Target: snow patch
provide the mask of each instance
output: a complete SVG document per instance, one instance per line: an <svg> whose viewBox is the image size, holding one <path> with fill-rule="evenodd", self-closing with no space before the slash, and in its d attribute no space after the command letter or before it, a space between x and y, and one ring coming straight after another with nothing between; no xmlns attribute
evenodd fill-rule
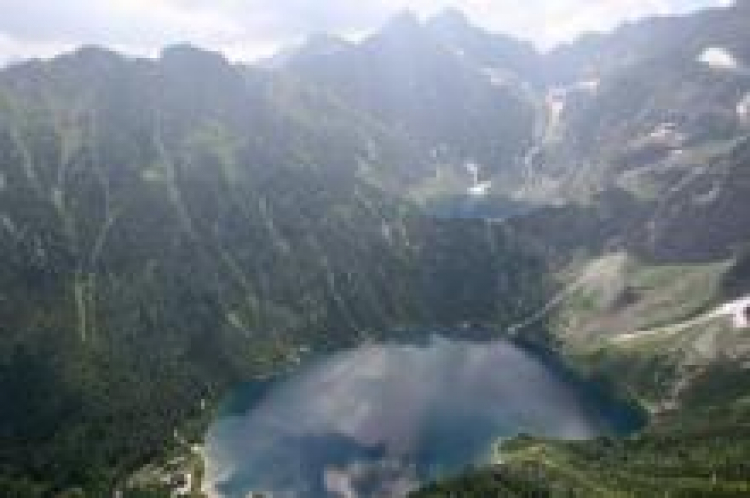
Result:
<svg viewBox="0 0 750 498"><path fill-rule="evenodd" d="M549 127L552 129L556 128L560 121L561 116L565 109L566 105L566 101L565 97L561 97L550 96L547 102L549 113Z"/></svg>
<svg viewBox="0 0 750 498"><path fill-rule="evenodd" d="M465 50L459 48L455 48L454 50L453 48L453 53L460 59L464 59L466 58L466 54Z"/></svg>
<svg viewBox="0 0 750 498"><path fill-rule="evenodd" d="M600 79L592 79L590 80L586 80L575 83L572 87L573 90L586 92L589 93L594 93L599 90L600 83Z"/></svg>
<svg viewBox="0 0 750 498"><path fill-rule="evenodd" d="M545 115L543 125L536 130L533 142L522 158L525 169L525 182L530 185L535 179L535 165L536 159L544 150L546 146L561 139L563 135L563 115L567 107L569 97L573 94L595 94L599 87L600 81L596 79L580 81L568 86L554 87L549 89L545 97Z"/></svg>
<svg viewBox="0 0 750 498"><path fill-rule="evenodd" d="M507 84L508 78L506 73L500 69L493 67L484 67L481 71L489 80L490 84L494 86L504 86Z"/></svg>
<svg viewBox="0 0 750 498"><path fill-rule="evenodd" d="M487 195L492 186L492 181L484 181L486 182L481 182L471 187L470 187L468 191L470 195L477 197L483 197Z"/></svg>
<svg viewBox="0 0 750 498"><path fill-rule="evenodd" d="M598 91L600 83L599 79L592 79L588 80L583 80L564 87L556 87L549 90L545 98L547 109L547 124L545 132L543 134L543 141L548 142L556 136L561 122L562 115L568 104L568 100L571 95L580 94L586 94L593 95Z"/></svg>
<svg viewBox="0 0 750 498"><path fill-rule="evenodd" d="M596 78L578 81L567 86L560 86L551 88L548 93L548 99L552 98L556 100L565 100L570 94L581 93L594 94L598 91L600 84L600 80Z"/></svg>
<svg viewBox="0 0 750 498"><path fill-rule="evenodd" d="M714 312L714 316L730 316L732 319L733 326L738 329L746 328L750 327L750 296L746 296L746 297L727 303L719 308Z"/></svg>
<svg viewBox="0 0 750 498"><path fill-rule="evenodd" d="M678 333L691 327L704 324L708 321L719 318L731 318L734 329L741 329L750 328L750 295L724 304L712 311L689 320L666 327L648 330L643 330L619 335L614 338L614 342L626 342L660 334L671 334Z"/></svg>
<svg viewBox="0 0 750 498"><path fill-rule="evenodd" d="M647 138L652 141L672 147L676 147L678 148L682 146L686 140L686 137L684 133L680 132L676 123L666 122L658 125L650 132Z"/></svg>
<svg viewBox="0 0 750 498"><path fill-rule="evenodd" d="M13 235L17 234L16 233L16 228L15 224L8 214L0 213L0 225L8 232Z"/></svg>
<svg viewBox="0 0 750 498"><path fill-rule="evenodd" d="M708 47L698 56L698 61L706 65L715 70L737 70L740 66L737 60L727 49L719 47Z"/></svg>
<svg viewBox="0 0 750 498"><path fill-rule="evenodd" d="M381 233L383 238L391 244L393 240L392 235L392 230L390 224L384 221L383 221L381 225Z"/></svg>
<svg viewBox="0 0 750 498"><path fill-rule="evenodd" d="M471 176L472 186L468 188L468 194L477 197L482 197L487 195L492 186L492 181L480 181L479 177L480 175L480 166L476 163L469 161L464 166Z"/></svg>
<svg viewBox="0 0 750 498"><path fill-rule="evenodd" d="M474 184L478 183L479 171L479 165L473 162L466 162L464 166L471 176Z"/></svg>
<svg viewBox="0 0 750 498"><path fill-rule="evenodd" d="M750 91L738 102L736 109L738 116L742 122L746 124L750 124Z"/></svg>

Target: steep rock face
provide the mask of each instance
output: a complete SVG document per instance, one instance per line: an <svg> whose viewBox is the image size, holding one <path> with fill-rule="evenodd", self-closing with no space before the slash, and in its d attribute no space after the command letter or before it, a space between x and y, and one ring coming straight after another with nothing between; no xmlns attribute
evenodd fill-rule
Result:
<svg viewBox="0 0 750 498"><path fill-rule="evenodd" d="M734 6L707 9L683 16L663 16L627 23L610 33L601 33L585 35L571 43L556 48L548 53L548 81L555 83L569 83L593 77L603 78L621 71L666 52L678 52L695 53L709 46L721 46L736 52L742 57L747 57L747 40L745 35L748 23L747 6L745 0L736 2Z"/></svg>
<svg viewBox="0 0 750 498"><path fill-rule="evenodd" d="M538 70L536 53L528 46L483 32L456 14L441 16L424 25L411 14L405 13L391 20L381 31L346 51L294 60L282 70L325 89L341 100L346 106L363 112L412 143L427 161L428 168L421 170L412 183L424 183L445 165L457 175L466 175L463 163L472 162L479 164L487 178L513 168L530 144L535 116L533 100L525 86L527 66Z"/></svg>
<svg viewBox="0 0 750 498"><path fill-rule="evenodd" d="M747 238L745 224L748 207L743 193L748 175L745 143L748 136L744 102L750 86L747 4L741 3L733 7L703 11L689 16L654 19L628 25L606 35L593 35L547 54L549 82L548 99L557 104L556 135L541 141L527 162L529 181L522 183L521 198L552 199L563 212L552 216L542 231L553 239L566 231L555 219L571 220L579 209L591 220L600 219L599 212L614 212L614 216L592 224L590 237L578 230L579 237L589 241L609 232L607 246L627 249L660 261L702 261L731 257ZM620 201L630 196L629 208ZM560 74L559 66L572 72ZM533 215L536 224L544 216Z"/></svg>
<svg viewBox="0 0 750 498"><path fill-rule="evenodd" d="M505 76L505 82L526 82L534 86L542 85L544 78L544 57L534 49L532 43L520 41L504 35L490 33L472 25L468 18L458 10L448 9L427 20L425 27L433 37L471 64L482 69L486 75L489 70L495 70L499 76Z"/></svg>
<svg viewBox="0 0 750 498"><path fill-rule="evenodd" d="M735 147L727 154L711 161L706 171L685 182L683 187L665 202L656 208L646 227L647 240L652 254L657 259L679 259L685 261L702 261L729 258L746 248L750 235L750 142L744 141Z"/></svg>
<svg viewBox="0 0 750 498"><path fill-rule="evenodd" d="M0 404L8 408L0 419L0 489L51 492L78 484L94 495L104 494L121 473L174 445L172 429L200 413L199 399L216 397L229 382L273 371L296 358L299 348L338 347L400 327L452 326L467 322L499 325L514 320L527 304L521 299L503 304L501 296L527 286L531 295L539 289L532 280L541 275L532 258L522 254L498 227L486 222L435 221L362 178L362 168L378 169L388 158L407 162L411 153L388 134L375 131L368 122L293 82L231 66L221 56L182 46L167 49L157 61L131 60L97 49L85 49L49 62L19 65L0 73L0 252L4 263L0 275ZM31 478L28 487L13 488L17 474Z"/></svg>
<svg viewBox="0 0 750 498"><path fill-rule="evenodd" d="M658 18L629 24L609 34L592 35L543 55L522 43L475 28L462 14L450 10L423 23L409 13L396 17L377 33L359 44L340 45L327 50L300 49L300 55L275 69L321 88L348 109L353 109L394 134L413 155L411 162L392 166L386 176L369 170L365 175L442 215L506 217L540 206L588 202L603 192L622 189L639 199L655 200L692 175L697 166L719 158L749 131L744 102L750 90L745 4L710 10L687 16Z"/></svg>

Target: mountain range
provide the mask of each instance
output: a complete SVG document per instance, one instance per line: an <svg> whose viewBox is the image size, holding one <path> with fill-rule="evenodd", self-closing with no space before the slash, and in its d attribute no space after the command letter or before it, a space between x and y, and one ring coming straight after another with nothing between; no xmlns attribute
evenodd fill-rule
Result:
<svg viewBox="0 0 750 498"><path fill-rule="evenodd" d="M155 59L129 58L104 48L86 47L47 61L20 62L0 71L0 402L0 493L4 496L110 496L115 488L130 496L165 496L163 488L131 478L140 470L182 454L202 434L209 412L229 386L248 378L264 378L294 367L304 354L330 351L371 340L418 334L420 330L481 331L483 338L504 334L560 356L581 372L631 397L650 411L653 422L630 440L565 443L528 438L516 441L507 462L425 490L425 496L539 496L653 496L658 489L674 496L741 496L750 490L746 436L750 419L750 336L709 311L750 291L750 4L741 0L733 6L636 22L540 54L529 44L476 27L453 9L425 21L404 12L358 44L322 34L257 65L232 64L219 54L186 45L168 47Z"/></svg>

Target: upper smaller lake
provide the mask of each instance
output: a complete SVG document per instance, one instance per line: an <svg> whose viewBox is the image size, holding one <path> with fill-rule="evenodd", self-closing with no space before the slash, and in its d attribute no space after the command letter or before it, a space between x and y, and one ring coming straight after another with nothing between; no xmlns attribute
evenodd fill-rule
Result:
<svg viewBox="0 0 750 498"><path fill-rule="evenodd" d="M624 433L637 428L642 420L638 412L601 394L600 390L578 380L554 362L544 360L509 342L477 343L435 338L422 345L385 344L369 345L321 359L263 390L258 383L249 383L232 393L223 411L210 428L206 437L207 484L215 495L228 498L245 498L251 491L267 493L274 497L400 497L427 480L455 473L471 465L488 461L495 440L523 433L568 439L583 439L609 433Z"/></svg>

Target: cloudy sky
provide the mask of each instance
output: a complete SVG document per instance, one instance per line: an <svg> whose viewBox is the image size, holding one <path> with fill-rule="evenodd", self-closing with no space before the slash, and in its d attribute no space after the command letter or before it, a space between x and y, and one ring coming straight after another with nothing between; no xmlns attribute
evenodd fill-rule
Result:
<svg viewBox="0 0 750 498"><path fill-rule="evenodd" d="M328 32L351 37L361 36L375 29L393 14L407 8L425 17L448 6L458 7L477 23L493 30L521 36L544 48L572 38L584 31L609 29L623 21L649 15L683 12L714 5L727 5L731 0L575 0L476 0L0 0L0 63L35 56L45 57L82 44L97 44L140 55L151 55L164 45L187 41L203 47L222 50L232 59L247 60L267 55L280 46L296 42L309 33Z"/></svg>

